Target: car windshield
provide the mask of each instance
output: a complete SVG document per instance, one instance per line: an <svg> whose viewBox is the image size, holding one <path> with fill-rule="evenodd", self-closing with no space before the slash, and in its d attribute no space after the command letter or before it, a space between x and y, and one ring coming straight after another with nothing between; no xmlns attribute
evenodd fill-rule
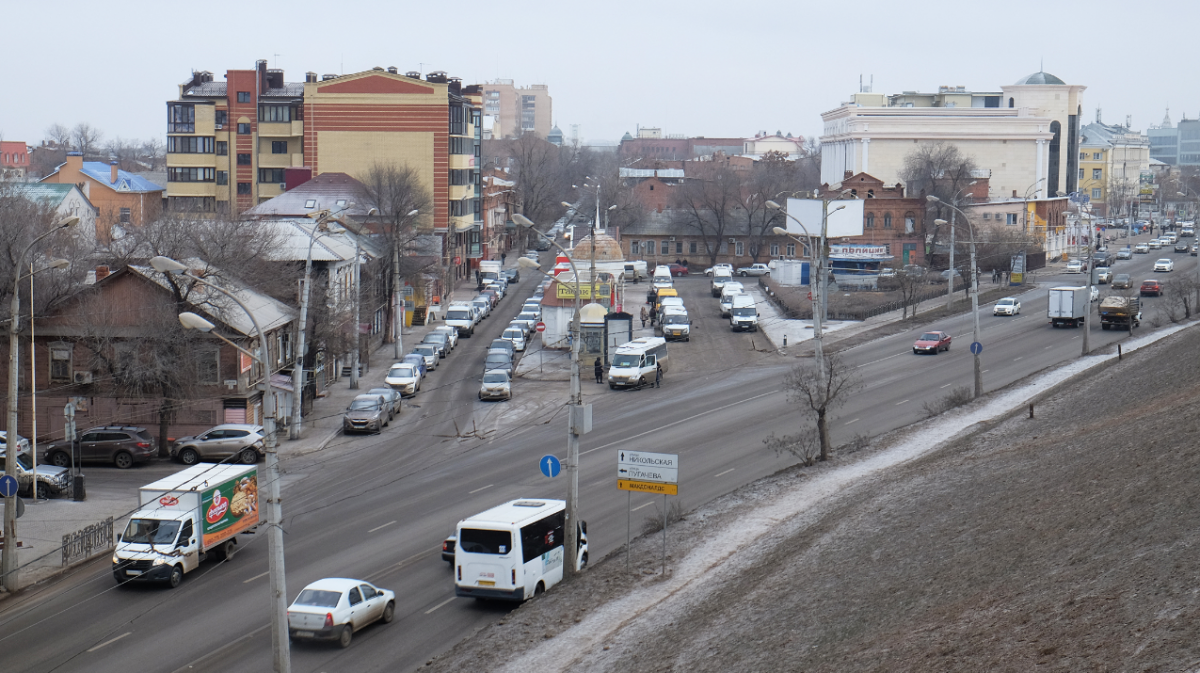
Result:
<svg viewBox="0 0 1200 673"><path fill-rule="evenodd" d="M617 354L613 360L612 367L617 368L627 368L638 367L641 361L641 356L636 354Z"/></svg>
<svg viewBox="0 0 1200 673"><path fill-rule="evenodd" d="M502 372L489 372L484 375L483 383L504 383L508 381L508 378L506 374Z"/></svg>
<svg viewBox="0 0 1200 673"><path fill-rule="evenodd" d="M466 310L449 310L446 315L446 320L470 320L470 313Z"/></svg>
<svg viewBox="0 0 1200 673"><path fill-rule="evenodd" d="M22 453L16 456L17 461L21 467L28 471L33 471L33 466L31 457L28 454ZM1 453L0 458L4 457Z"/></svg>
<svg viewBox="0 0 1200 673"><path fill-rule="evenodd" d="M173 543L180 529L180 521L167 521L151 519L131 519L121 537L122 541L126 543L143 544L169 544Z"/></svg>
<svg viewBox="0 0 1200 673"><path fill-rule="evenodd" d="M997 303L997 305L1006 306L1015 304L1015 300L1010 298L1006 298L1004 299L1000 299Z"/></svg>
<svg viewBox="0 0 1200 673"><path fill-rule="evenodd" d="M506 339L523 339L523 333L518 329L506 329L502 336Z"/></svg>
<svg viewBox="0 0 1200 673"><path fill-rule="evenodd" d="M755 316L755 309L752 307L741 307L732 309L732 315L744 317L751 316Z"/></svg>
<svg viewBox="0 0 1200 673"><path fill-rule="evenodd" d="M680 314L669 314L664 317L663 323L668 324L686 324L688 321L686 315Z"/></svg>
<svg viewBox="0 0 1200 673"><path fill-rule="evenodd" d="M445 341L446 337L444 334L436 333L432 333L427 335L423 338L423 342L435 344L440 344Z"/></svg>
<svg viewBox="0 0 1200 673"><path fill-rule="evenodd" d="M352 401L349 407L349 410L374 410L379 408L380 402L376 399L372 400L368 399L363 399L361 400L357 399Z"/></svg>
<svg viewBox="0 0 1200 673"><path fill-rule="evenodd" d="M376 388L368 390L368 394L375 394L380 395L386 398L393 395L392 389L388 388Z"/></svg>
<svg viewBox="0 0 1200 673"><path fill-rule="evenodd" d="M341 597L341 593L336 591L323 590L305 589L298 596L294 604L325 608L333 608L337 606Z"/></svg>
<svg viewBox="0 0 1200 673"><path fill-rule="evenodd" d="M413 352L419 354L427 356L435 354L435 348L432 346L417 346Z"/></svg>
<svg viewBox="0 0 1200 673"><path fill-rule="evenodd" d="M471 553L502 555L509 553L512 548L511 534L507 531L501 531L465 528L460 530L458 537L458 543L464 552Z"/></svg>
<svg viewBox="0 0 1200 673"><path fill-rule="evenodd" d="M536 314L532 312L522 312L518 317L518 319L525 320L536 320L537 318Z"/></svg>
<svg viewBox="0 0 1200 673"><path fill-rule="evenodd" d="M388 374L388 377L393 378L410 378L415 376L415 368L408 366L399 366L391 368Z"/></svg>
<svg viewBox="0 0 1200 673"><path fill-rule="evenodd" d="M510 361L509 357L505 354L501 353L495 353L487 356L485 363L491 365L499 364L503 365L507 365Z"/></svg>
<svg viewBox="0 0 1200 673"><path fill-rule="evenodd" d="M936 341L940 340L940 335L937 333L925 333L920 337L919 341Z"/></svg>

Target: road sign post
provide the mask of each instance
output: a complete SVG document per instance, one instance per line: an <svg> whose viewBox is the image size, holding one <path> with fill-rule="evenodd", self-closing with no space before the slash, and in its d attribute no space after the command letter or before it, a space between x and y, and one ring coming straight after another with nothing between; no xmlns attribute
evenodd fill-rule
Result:
<svg viewBox="0 0 1200 673"><path fill-rule="evenodd" d="M666 495L678 495L678 456L674 454L666 454L635 451L618 450L618 489L663 495L663 553L662 557L663 573L665 573L667 514L667 506ZM629 565L631 516L627 515L627 566ZM631 496L627 500L627 508L631 501Z"/></svg>
<svg viewBox="0 0 1200 673"><path fill-rule="evenodd" d="M983 349L983 345L977 341L971 343L969 347L970 352L974 355L980 355Z"/></svg>
<svg viewBox="0 0 1200 673"><path fill-rule="evenodd" d="M539 462L540 469L544 476L551 478L555 477L561 472L561 464L558 458L550 454L541 458Z"/></svg>

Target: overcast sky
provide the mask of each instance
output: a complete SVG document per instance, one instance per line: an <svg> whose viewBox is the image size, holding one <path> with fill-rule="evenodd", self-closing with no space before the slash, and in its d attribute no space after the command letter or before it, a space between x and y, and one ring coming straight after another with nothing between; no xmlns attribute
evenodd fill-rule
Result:
<svg viewBox="0 0 1200 673"><path fill-rule="evenodd" d="M305 0L184 3L132 0L109 4L64 0L55 3L11 2L4 7L5 67L0 70L0 137L37 144L50 124L91 123L111 138L165 137L165 105L193 69L212 71L219 82L227 69L251 69L259 58L285 70L286 81L303 81L304 72L351 73L379 66L426 72L443 70L469 84L500 78L549 85L556 123L567 135L575 123L585 139L615 140L642 125L691 136L746 137L760 131L820 135L820 113L835 107L873 75L875 92L930 91L943 84L992 91L1043 68L1068 83L1084 85L1084 121L1093 121L1098 105L1106 122L1121 123L1131 114L1135 130L1161 123L1167 105L1176 124L1181 114L1200 115L1194 42L1183 36L1200 23L1200 1L1164 0L1146 5L1113 1L1013 0L990 2L862 0L852 3L763 0L717 1L603 0L586 3L511 0L494 4L440 0Z"/></svg>

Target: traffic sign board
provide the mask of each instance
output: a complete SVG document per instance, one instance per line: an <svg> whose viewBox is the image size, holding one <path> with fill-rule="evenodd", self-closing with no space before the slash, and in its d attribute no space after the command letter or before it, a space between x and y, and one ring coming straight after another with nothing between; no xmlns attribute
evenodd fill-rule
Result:
<svg viewBox="0 0 1200 673"><path fill-rule="evenodd" d="M678 495L678 488L677 484L669 484L618 479L618 489L623 490L665 495Z"/></svg>
<svg viewBox="0 0 1200 673"><path fill-rule="evenodd" d="M546 455L541 458L539 462L541 472L547 477L553 478L559 474L561 470L561 464L558 458L552 455Z"/></svg>
<svg viewBox="0 0 1200 673"><path fill-rule="evenodd" d="M668 454L618 450L618 479L642 482L650 482L666 484L676 484L678 473L678 456L674 454Z"/></svg>
<svg viewBox="0 0 1200 673"><path fill-rule="evenodd" d="M545 331L546 327L545 323L540 321L536 323L535 328L539 333L541 333Z"/></svg>
<svg viewBox="0 0 1200 673"><path fill-rule="evenodd" d="M983 347L982 343L978 342L972 342L969 347L970 352L974 355L978 355L982 353Z"/></svg>
<svg viewBox="0 0 1200 673"><path fill-rule="evenodd" d="M10 475L5 475L0 478L0 495L6 498L16 496L19 486L17 479Z"/></svg>

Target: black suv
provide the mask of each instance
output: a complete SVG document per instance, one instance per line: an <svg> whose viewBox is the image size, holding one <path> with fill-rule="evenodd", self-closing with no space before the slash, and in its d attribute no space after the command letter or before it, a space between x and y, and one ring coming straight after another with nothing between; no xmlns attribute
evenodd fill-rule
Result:
<svg viewBox="0 0 1200 673"><path fill-rule="evenodd" d="M78 435L80 462L96 462L111 463L122 469L127 469L137 463L150 461L157 456L157 443L145 428L132 426L104 426L87 429ZM68 438L50 443L44 452L44 461L60 467L71 466L71 442Z"/></svg>

